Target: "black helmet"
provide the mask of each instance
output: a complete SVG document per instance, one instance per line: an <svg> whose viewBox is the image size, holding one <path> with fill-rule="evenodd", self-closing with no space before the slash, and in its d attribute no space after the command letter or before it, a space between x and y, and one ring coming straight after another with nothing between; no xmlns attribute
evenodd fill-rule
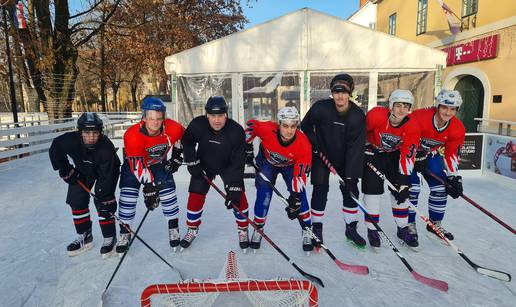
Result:
<svg viewBox="0 0 516 307"><path fill-rule="evenodd" d="M207 114L222 114L227 113L228 107L225 100L223 96L211 96L207 101L205 108Z"/></svg>
<svg viewBox="0 0 516 307"><path fill-rule="evenodd" d="M93 112L85 112L78 118L77 123L77 127L79 131L97 131L101 132L103 129L103 122L97 114Z"/></svg>
<svg viewBox="0 0 516 307"><path fill-rule="evenodd" d="M352 77L348 74L339 74L335 76L334 76L332 80L331 79L330 88L331 92L346 92L350 94L351 96L354 89L354 82Z"/></svg>

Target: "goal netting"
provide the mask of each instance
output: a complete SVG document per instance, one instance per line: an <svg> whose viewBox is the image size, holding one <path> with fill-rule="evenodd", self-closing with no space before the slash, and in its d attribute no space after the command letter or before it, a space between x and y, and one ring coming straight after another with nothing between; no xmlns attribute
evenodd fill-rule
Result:
<svg viewBox="0 0 516 307"><path fill-rule="evenodd" d="M315 286L309 281L305 280L289 279L257 280L248 277L237 262L234 251L229 251L226 263L218 279L192 279L177 283L167 284L156 284L148 286L141 294L141 306L250 306L275 306L279 307L296 306L317 306L318 295Z"/></svg>

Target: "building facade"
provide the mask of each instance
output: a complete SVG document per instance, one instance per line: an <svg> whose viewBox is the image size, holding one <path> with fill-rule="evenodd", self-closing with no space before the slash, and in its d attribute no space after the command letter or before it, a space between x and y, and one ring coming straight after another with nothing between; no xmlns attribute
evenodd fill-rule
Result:
<svg viewBox="0 0 516 307"><path fill-rule="evenodd" d="M442 72L440 86L461 92L464 102L459 115L469 132L477 131L477 122L473 118L482 118L492 120L516 121L516 87L514 86L516 65L516 1L512 0L403 0L371 0L377 7L376 22L376 30L444 51L448 53L447 64Z"/></svg>

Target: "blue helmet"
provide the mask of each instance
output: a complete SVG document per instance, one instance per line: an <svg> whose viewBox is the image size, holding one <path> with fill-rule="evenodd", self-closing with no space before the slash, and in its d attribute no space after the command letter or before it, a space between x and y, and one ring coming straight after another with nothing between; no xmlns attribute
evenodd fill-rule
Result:
<svg viewBox="0 0 516 307"><path fill-rule="evenodd" d="M145 112L151 110L163 112L164 115L166 111L166 108L162 100L158 98L152 97L147 97L142 101L142 105L141 107L143 114L141 115L145 115Z"/></svg>

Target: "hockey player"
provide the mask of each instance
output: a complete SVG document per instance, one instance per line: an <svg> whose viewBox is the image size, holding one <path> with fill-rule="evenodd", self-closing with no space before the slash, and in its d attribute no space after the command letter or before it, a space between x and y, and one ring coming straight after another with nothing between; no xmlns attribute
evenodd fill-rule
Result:
<svg viewBox="0 0 516 307"><path fill-rule="evenodd" d="M435 106L431 108L416 110L411 115L419 124L421 131L421 138L416 157L415 170L410 177L410 200L415 207L418 203L418 197L421 189L419 173L423 175L430 188L430 193L428 203L429 217L432 222L450 241L455 237L441 225L445 212L447 201L447 195L457 199L463 192L462 179L458 170L460 149L464 142L465 136L465 128L461 121L455 117L462 103L462 99L458 91L442 89L435 99ZM409 210L409 224L410 232L417 236L414 211ZM429 175L428 170L440 177L449 184L451 188L447 188ZM427 230L432 236L440 240L431 227L427 225ZM444 154L440 153L443 146Z"/></svg>
<svg viewBox="0 0 516 307"><path fill-rule="evenodd" d="M67 246L68 256L75 256L93 247L92 225L90 217L89 205L90 195L78 183L78 179L90 189L95 185L95 196L94 203L98 213L100 226L104 240L100 252L103 258L107 258L112 253L116 240L116 232L114 219L112 215L116 212L116 206L115 191L120 172L120 162L114 146L107 136L103 135L103 123L96 113L82 113L78 119L77 124L78 131L68 132L54 139L49 150L50 159L54 170L58 170L60 176L68 185L66 202L72 209L73 220L78 237L72 243ZM72 159L74 165L70 165L68 157Z"/></svg>
<svg viewBox="0 0 516 307"><path fill-rule="evenodd" d="M409 90L395 89L389 97L389 107L378 106L370 110L366 116L367 137L365 162L362 182L362 191L364 195L364 203L369 215L365 219L368 230L368 238L370 245L374 248L380 247L380 240L378 232L371 222L379 223L379 215L381 200L381 196L384 192L384 181L366 164L370 163L385 175L388 180L396 187L398 191L390 190L392 211L397 227L397 236L412 249L418 247L418 240L408 230L408 215L409 177L412 173L416 151L420 135L418 123L408 115L414 102L414 97Z"/></svg>
<svg viewBox="0 0 516 307"><path fill-rule="evenodd" d="M259 152L256 158L256 165L265 176L274 184L279 173L281 173L290 193L288 200L289 206L285 208L290 219L295 219L300 215L302 222L300 221L301 227L311 227L310 209L306 194L305 186L311 167L312 154L311 145L307 137L297 129L300 121L299 113L295 107L285 107L279 110L277 117L277 122L251 120L247 122L246 137L246 163L252 167L254 161L253 138L258 137L261 141ZM254 208L254 222L262 229L265 223L272 195L272 187L257 173L255 183L257 190L257 196ZM308 252L314 249L308 232L303 229L302 234L303 250ZM251 238L250 248L259 250L262 236L255 230Z"/></svg>
<svg viewBox="0 0 516 307"><path fill-rule="evenodd" d="M247 217L248 205L244 190L243 177L245 162L245 136L244 129L236 122L228 117L227 111L228 107L223 96L213 96L208 99L205 107L206 115L202 115L193 119L188 126L182 139L184 151L184 158L191 176L189 188L189 196L187 206L187 221L188 231L180 243L183 249L189 247L198 233L198 229L201 223L201 217L206 197L210 187L202 175L206 175L211 181L216 175L220 175L223 181L227 195L225 204L228 209L232 209L232 204L236 205ZM246 218L234 210L234 214L238 228L239 245L244 251L249 247L248 230L248 224Z"/></svg>
<svg viewBox="0 0 516 307"><path fill-rule="evenodd" d="M178 123L166 117L166 107L160 99L152 97L146 97L142 103L142 120L129 128L124 135L124 151L125 157L121 172L120 185L120 196L119 215L122 222L129 225L135 217L136 207L140 186L143 185L144 200L146 207L150 210L157 208L161 202L164 217L168 220L169 244L174 250L179 244L180 238L178 224L178 215L179 211L176 194L176 188L173 173L177 171L182 162L180 141L185 129ZM121 227L119 241L116 249L117 253L122 254L127 250L132 235L125 227ZM167 160L168 152L171 151L171 158Z"/></svg>
<svg viewBox="0 0 516 307"><path fill-rule="evenodd" d="M301 124L301 129L308 137L312 145L313 152L311 181L313 185L313 190L311 202L313 224L313 232L322 240L322 219L325 210L329 188L329 170L319 156L319 152L329 159L339 174L345 180L345 185L340 185L343 198L343 205L342 209L346 226L345 237L357 247L364 248L366 241L357 233L357 205L351 197L350 192L358 198L358 180L362 175L366 133L364 112L354 103L349 100L354 88L353 78L347 74L338 74L332 80L330 86L331 98L318 101L312 105Z"/></svg>

